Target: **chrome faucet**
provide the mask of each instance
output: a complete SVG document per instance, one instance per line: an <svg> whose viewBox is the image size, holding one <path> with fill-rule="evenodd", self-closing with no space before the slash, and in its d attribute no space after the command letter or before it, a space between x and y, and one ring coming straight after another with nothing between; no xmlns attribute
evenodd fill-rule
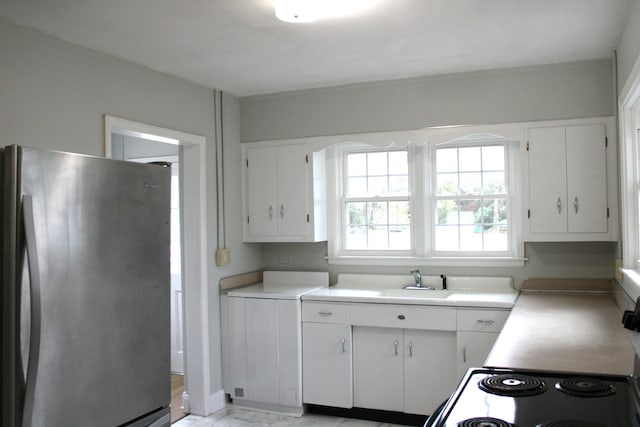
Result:
<svg viewBox="0 0 640 427"><path fill-rule="evenodd" d="M415 282L415 286L418 287L422 287L422 283L421 274L419 270L417 269L413 269L409 271L413 274L413 275Z"/></svg>

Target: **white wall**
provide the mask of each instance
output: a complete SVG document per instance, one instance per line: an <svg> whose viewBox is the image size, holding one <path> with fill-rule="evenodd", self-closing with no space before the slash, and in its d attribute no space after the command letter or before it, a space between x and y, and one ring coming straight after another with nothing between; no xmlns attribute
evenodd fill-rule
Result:
<svg viewBox="0 0 640 427"><path fill-rule="evenodd" d="M633 67L640 56L640 0L629 0L629 9L627 13L627 20L622 34L619 41L617 49L618 86L621 91Z"/></svg>
<svg viewBox="0 0 640 427"><path fill-rule="evenodd" d="M208 277L210 321L211 393L222 389L220 359L218 284L221 277L259 268L260 259L259 248L241 244L240 221L239 168L233 167L224 168L229 190L227 194L227 245L232 248L232 265L220 268L215 266L214 252L216 243L216 175L213 89L199 85L45 35L36 31L0 19L0 145L16 144L104 156L104 131L103 118L105 114L203 136L207 139L206 154L208 196L207 201L207 238L209 245ZM240 164L238 102L234 97L225 95L225 142L230 148L225 151L225 161L234 166Z"/></svg>
<svg viewBox="0 0 640 427"><path fill-rule="evenodd" d="M430 126L469 124L484 124L613 115L613 70L611 60L606 60L523 68L488 71L382 82L241 98L241 141L246 141L365 132L417 129Z"/></svg>

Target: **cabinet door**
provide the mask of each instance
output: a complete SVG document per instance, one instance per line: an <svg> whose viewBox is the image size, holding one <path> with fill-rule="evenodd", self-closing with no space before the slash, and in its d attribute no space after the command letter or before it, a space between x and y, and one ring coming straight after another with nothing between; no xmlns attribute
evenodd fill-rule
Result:
<svg viewBox="0 0 640 427"><path fill-rule="evenodd" d="M232 398L237 398L246 399L247 381L247 354L245 304L245 298L228 297L227 311L228 315L227 320L228 330L227 334L229 347L226 352L228 359L225 365L228 370L225 374L225 378L228 382L225 386L225 391L229 393Z"/></svg>
<svg viewBox="0 0 640 427"><path fill-rule="evenodd" d="M247 149L247 185L248 233L253 236L270 236L277 234L277 223L276 219L278 214L277 191L276 151L275 147L252 147Z"/></svg>
<svg viewBox="0 0 640 427"><path fill-rule="evenodd" d="M348 408L353 407L352 364L352 341L351 326L346 324L336 324L303 322L303 402L309 404L315 404L335 407Z"/></svg>
<svg viewBox="0 0 640 427"><path fill-rule="evenodd" d="M277 299L261 299L245 298L246 318L247 353L247 394L246 399L254 401L279 404L279 390L278 339Z"/></svg>
<svg viewBox="0 0 640 427"><path fill-rule="evenodd" d="M482 367L500 333L492 332L471 332L459 331L457 334L457 346L458 350L457 361L457 375L459 381L469 368Z"/></svg>
<svg viewBox="0 0 640 427"><path fill-rule="evenodd" d="M278 199L277 211L278 225L278 234L282 236L303 236L307 234L309 225L307 221L308 207L308 170L306 145L302 144L277 147L277 177Z"/></svg>
<svg viewBox="0 0 640 427"><path fill-rule="evenodd" d="M457 383L456 372L456 363L454 355L456 351L456 333L445 331L411 330L404 330L404 412L408 413L430 415L445 400L451 395Z"/></svg>
<svg viewBox="0 0 640 427"><path fill-rule="evenodd" d="M403 375L403 329L391 328L353 327L354 353L354 406L358 407L402 412L404 410Z"/></svg>
<svg viewBox="0 0 640 427"><path fill-rule="evenodd" d="M529 188L530 232L535 233L562 233L567 231L567 219L566 172L565 127L551 127L549 128L534 128L529 131L528 165L529 175Z"/></svg>
<svg viewBox="0 0 640 427"><path fill-rule="evenodd" d="M607 232L607 185L605 131L602 124L573 126L566 128L567 173L568 221L568 232Z"/></svg>

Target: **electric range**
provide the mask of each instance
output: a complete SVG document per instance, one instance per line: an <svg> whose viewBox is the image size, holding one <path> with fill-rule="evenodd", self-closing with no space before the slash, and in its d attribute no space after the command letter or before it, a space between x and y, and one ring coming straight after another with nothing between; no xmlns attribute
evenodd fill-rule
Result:
<svg viewBox="0 0 640 427"><path fill-rule="evenodd" d="M629 376L606 376L492 369L477 369L471 368L449 400L426 422L424 427L640 427L640 396L637 378Z"/></svg>

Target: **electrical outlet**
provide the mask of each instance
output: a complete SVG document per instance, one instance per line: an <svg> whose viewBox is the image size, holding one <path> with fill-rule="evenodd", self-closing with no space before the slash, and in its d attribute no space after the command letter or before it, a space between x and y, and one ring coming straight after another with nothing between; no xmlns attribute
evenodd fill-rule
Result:
<svg viewBox="0 0 640 427"><path fill-rule="evenodd" d="M615 262L615 279L618 281L622 281L622 279L623 279L621 270L623 266L622 261L622 259L616 259Z"/></svg>

